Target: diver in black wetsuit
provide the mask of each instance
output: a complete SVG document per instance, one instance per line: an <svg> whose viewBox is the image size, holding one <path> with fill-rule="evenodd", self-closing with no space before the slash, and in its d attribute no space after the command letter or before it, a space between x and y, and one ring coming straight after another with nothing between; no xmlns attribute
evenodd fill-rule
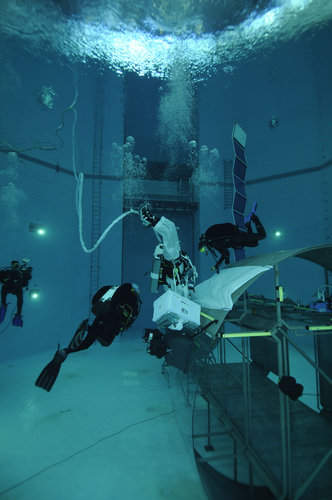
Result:
<svg viewBox="0 0 332 500"><path fill-rule="evenodd" d="M201 253L208 253L209 250L215 257L217 261L215 267L218 273L219 271L219 267L225 259L226 266L230 261L230 255L229 248L236 249L242 249L245 247L254 247L258 246L258 242L266 237L266 232L257 215L252 211L249 221L245 223L247 231L241 231L239 227L230 223L218 224L209 227L205 233L200 236L199 243L199 249ZM251 220L255 224L256 232L255 234L252 229ZM217 250L220 254L220 258L217 257L215 250Z"/></svg>
<svg viewBox="0 0 332 500"><path fill-rule="evenodd" d="M11 267L4 268L0 270L0 282L2 283L1 296L0 319L0 323L4 320L7 309L6 299L8 294L16 295L17 299L17 311L12 322L13 326L18 326L23 327L22 311L23 303L23 288L28 286L28 284L31 279L32 267L27 265L30 259L23 259L23 264L19 265L19 261L15 260L11 261Z"/></svg>
<svg viewBox="0 0 332 500"><path fill-rule="evenodd" d="M96 316L91 326L88 323L88 319L82 321L67 348L60 349L59 345L53 359L43 370L36 381L35 385L44 389L49 392L51 389L58 375L61 365L69 354L87 349L97 340L103 346L109 346L118 334L128 329L135 321L139 313L141 305L140 292L139 287L135 284L126 283L119 286L104 286L95 294L92 300L92 311Z"/></svg>

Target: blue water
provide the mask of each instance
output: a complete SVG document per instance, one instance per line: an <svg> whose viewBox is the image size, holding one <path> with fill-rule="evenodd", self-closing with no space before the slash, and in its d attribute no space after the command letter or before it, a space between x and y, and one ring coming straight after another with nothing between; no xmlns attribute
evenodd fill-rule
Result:
<svg viewBox="0 0 332 500"><path fill-rule="evenodd" d="M136 2L131 13L126 2L5 2L0 5L0 188L1 268L14 259L29 258L34 272L29 288L40 291L36 301L28 291L24 292L23 329L11 325L17 299L10 294L7 315L0 327L1 446L0 499L60 498L71 499L207 499L194 462L191 439L191 411L173 379L169 390L167 377L161 373L162 362L146 354L141 330L152 326L153 299L149 277L153 252L158 241L152 229L143 227L137 214L131 214L113 227L99 246L98 282L91 282L92 256L81 248L76 200L77 173L84 172L81 236L89 249L116 217L149 199L157 216L166 216L176 223L181 244L197 268L199 283L212 276L213 256L199 254L197 245L200 234L213 224L233 221L225 168L233 161L232 130L235 121L247 132L247 213L255 200L268 237L255 248L247 249L247 256L331 243L332 132L331 63L332 15L330 1L284 1L276 2L190 2ZM69 356L50 394L33 386L36 378L58 347L67 345L79 323L90 315L90 298L98 287L129 282L139 283L143 305L136 323L107 349L95 344L87 351ZM285 296L304 306L317 299L317 291L331 276L320 266L294 257L280 265L280 277ZM291 372L305 386L303 402L318 412L314 370L291 349ZM265 274L250 287L249 293L274 298L273 272ZM314 359L312 337L297 336L298 344ZM239 353L229 347L228 362L239 362ZM31 224L45 228L44 236L31 230ZM102 175L93 191L92 174ZM100 215L97 230L92 218L94 212Z"/></svg>

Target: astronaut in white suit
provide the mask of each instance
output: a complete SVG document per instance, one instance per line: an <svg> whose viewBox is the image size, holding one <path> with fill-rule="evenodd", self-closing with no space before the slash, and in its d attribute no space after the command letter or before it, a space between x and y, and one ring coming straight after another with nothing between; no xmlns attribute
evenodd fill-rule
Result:
<svg viewBox="0 0 332 500"><path fill-rule="evenodd" d="M160 273L157 278L160 284L163 284L165 289L171 289L181 295L188 297L190 292L194 288L195 280L198 275L195 267L185 252L181 250L180 242L175 224L170 220L163 216L161 218L157 217L151 213L149 205L145 204L140 210L140 217L144 226L148 227L152 227L157 237L162 242L157 245L154 254L154 258L161 260L161 268Z"/></svg>

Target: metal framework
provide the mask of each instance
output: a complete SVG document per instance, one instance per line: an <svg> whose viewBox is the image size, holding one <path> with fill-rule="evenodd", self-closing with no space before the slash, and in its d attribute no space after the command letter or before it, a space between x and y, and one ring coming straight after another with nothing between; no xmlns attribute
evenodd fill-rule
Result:
<svg viewBox="0 0 332 500"><path fill-rule="evenodd" d="M274 305L268 307L268 316L274 310L269 322L271 326L261 331L246 331L226 334L219 330L219 363L193 363L189 377L197 382L197 393L205 403L206 424L200 427L200 432L193 431L194 449L195 442L202 438L206 439L205 453L199 459L222 471L228 459L232 458L234 471L232 478L236 483L238 464L245 459L248 469L247 483L252 495L247 498L255 498L255 488L265 486L269 488L273 499L327 498L332 490L332 481L328 465L332 455L332 425L331 416L319 414L299 401L293 401L279 389L278 385L267 379L262 369L256 367L251 355L249 338L257 336L266 338L265 342L276 351L277 376L290 375L288 350L290 345L315 369L317 386L319 391L319 375L331 386L331 377L318 365L316 352L314 361L288 333L304 330L306 335L327 335L332 333L331 314L322 314L307 310L303 312L295 304L294 315L297 322L295 326L289 322L293 315L283 306L283 302L278 263L273 266L275 291ZM249 303L245 292L239 301L241 306L225 320L248 329L248 316L255 309ZM241 336L242 364L227 364L224 345L236 336ZM229 441L221 444L221 436ZM306 324L311 313L312 323ZM210 423L213 419L218 423L214 426ZM270 444L269 453L264 449ZM193 409L193 422L196 417ZM217 452L222 447L223 453Z"/></svg>

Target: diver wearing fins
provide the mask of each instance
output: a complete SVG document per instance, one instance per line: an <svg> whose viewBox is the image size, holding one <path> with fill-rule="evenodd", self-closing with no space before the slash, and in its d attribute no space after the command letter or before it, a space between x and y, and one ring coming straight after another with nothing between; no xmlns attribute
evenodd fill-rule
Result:
<svg viewBox="0 0 332 500"><path fill-rule="evenodd" d="M230 223L218 224L209 227L205 233L200 236L198 248L199 247L199 252L207 254L209 250L216 259L215 270L219 273L219 268L224 260L227 266L230 261L230 255L229 248L236 249L242 249L245 247L258 247L258 242L266 237L266 232L256 213L252 211L249 218L245 224L247 231L240 230L239 227ZM256 232L255 234L252 229L251 220L255 224ZM215 251L220 252L220 257L219 260Z"/></svg>
<svg viewBox="0 0 332 500"><path fill-rule="evenodd" d="M68 346L61 349L59 345L54 357L51 361L42 371L36 381L35 385L49 392L51 389L58 375L61 365L65 360L69 354L88 349L96 340L103 346L109 346L114 340L117 335L131 327L138 315L141 307L140 290L137 284L126 283L119 286L105 286L99 289L92 299L92 313L96 316L91 326L88 323L88 319L82 321Z"/></svg>
<svg viewBox="0 0 332 500"><path fill-rule="evenodd" d="M2 268L0 271L0 282L2 283L1 296L0 319L0 324L4 320L7 310L7 305L6 300L9 293L17 296L17 311L12 321L13 326L23 327L22 311L23 303L23 289L24 287L28 288L28 284L32 277L32 267L28 265L30 259L23 259L21 266L18 260L11 260L11 267Z"/></svg>

